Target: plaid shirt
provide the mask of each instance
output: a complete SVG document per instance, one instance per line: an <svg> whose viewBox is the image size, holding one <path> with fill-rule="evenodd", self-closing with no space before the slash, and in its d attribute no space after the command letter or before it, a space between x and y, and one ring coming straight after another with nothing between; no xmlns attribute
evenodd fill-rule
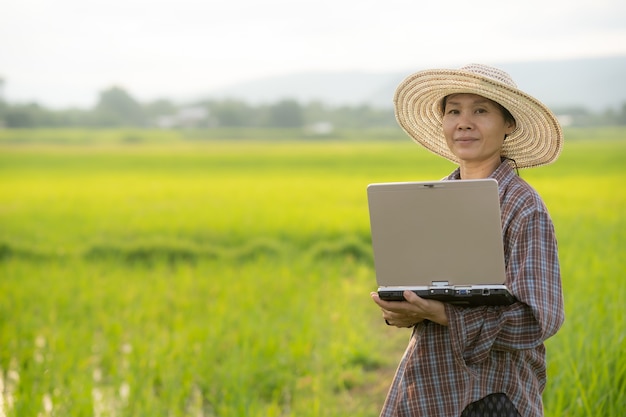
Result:
<svg viewBox="0 0 626 417"><path fill-rule="evenodd" d="M459 416L468 404L493 393L506 393L523 417L543 416L542 392L546 382L546 365L544 341L556 333L564 321L564 311L557 248L553 225L546 208L536 191L517 175L506 161L490 177L498 181L502 220L506 270L506 284L519 301L509 306L462 307L445 304L449 327L426 321L417 325L396 373L380 416L409 416L450 417ZM458 169L446 179L457 180L461 177Z"/></svg>

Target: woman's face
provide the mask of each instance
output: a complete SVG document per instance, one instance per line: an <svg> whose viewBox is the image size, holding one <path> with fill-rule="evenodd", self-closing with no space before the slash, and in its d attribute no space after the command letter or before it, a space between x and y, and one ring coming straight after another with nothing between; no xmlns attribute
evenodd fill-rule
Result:
<svg viewBox="0 0 626 417"><path fill-rule="evenodd" d="M499 160L505 136L511 133L515 128L514 122L505 120L501 109L496 103L484 97L473 94L455 94L447 97L443 117L443 131L450 151L462 161L468 163L479 163L489 161Z"/></svg>

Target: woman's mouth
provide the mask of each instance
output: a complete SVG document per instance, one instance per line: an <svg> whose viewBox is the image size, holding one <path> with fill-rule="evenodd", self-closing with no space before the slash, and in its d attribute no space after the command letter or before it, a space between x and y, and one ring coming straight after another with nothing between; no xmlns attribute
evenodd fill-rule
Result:
<svg viewBox="0 0 626 417"><path fill-rule="evenodd" d="M474 142L479 140L477 138L469 137L461 137L459 138L454 139L454 140L455 143L466 144Z"/></svg>

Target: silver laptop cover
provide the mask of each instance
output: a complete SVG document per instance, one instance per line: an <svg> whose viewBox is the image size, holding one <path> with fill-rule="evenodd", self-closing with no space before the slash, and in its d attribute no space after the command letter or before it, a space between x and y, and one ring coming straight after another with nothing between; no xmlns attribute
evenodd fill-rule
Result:
<svg viewBox="0 0 626 417"><path fill-rule="evenodd" d="M472 295L491 296L507 295L505 300L477 301L460 300L463 304L510 304L512 298L504 286L505 270L498 189L496 179L475 180L384 183L370 184L367 189L376 277L381 295L388 293L388 299L403 299L397 296L405 289L413 290L421 296L431 295L444 301L452 301L455 296L467 297Z"/></svg>

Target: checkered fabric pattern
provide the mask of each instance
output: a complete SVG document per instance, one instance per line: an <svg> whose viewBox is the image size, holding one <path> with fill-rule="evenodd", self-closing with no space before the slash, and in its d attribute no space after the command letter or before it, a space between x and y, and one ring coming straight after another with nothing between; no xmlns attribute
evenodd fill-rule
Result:
<svg viewBox="0 0 626 417"><path fill-rule="evenodd" d="M518 301L509 306L462 307L445 304L449 327L426 321L417 325L398 368L381 413L381 417L458 417L468 405L497 392L505 394L522 417L543 417L542 392L546 383L546 365L544 341L556 333L564 321L564 314L559 262L553 224L545 206L536 191L516 174L508 162L503 162L491 177L498 180L503 230L507 285ZM458 169L446 179L459 180ZM450 256L459 249L450 241Z"/></svg>

